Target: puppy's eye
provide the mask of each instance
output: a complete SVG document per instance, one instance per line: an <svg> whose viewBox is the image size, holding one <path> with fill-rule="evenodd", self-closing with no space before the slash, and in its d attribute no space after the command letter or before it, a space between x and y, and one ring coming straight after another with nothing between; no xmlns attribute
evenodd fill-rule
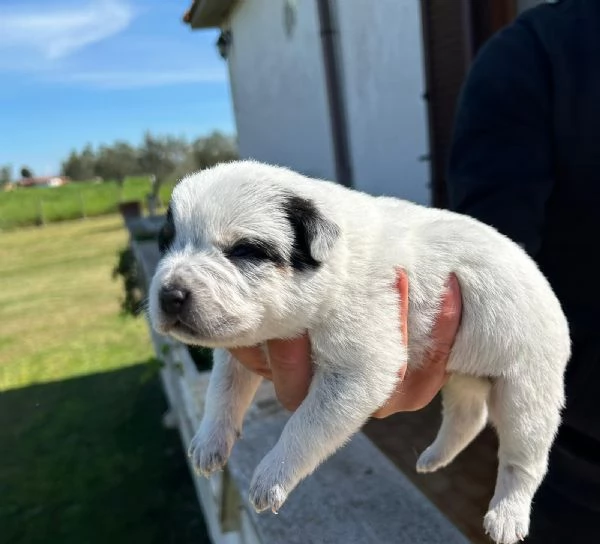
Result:
<svg viewBox="0 0 600 544"><path fill-rule="evenodd" d="M158 246L160 254L162 255L169 249L172 244L175 237L175 229L172 212L170 207L169 207L166 215L165 222L160 230L158 234Z"/></svg>
<svg viewBox="0 0 600 544"><path fill-rule="evenodd" d="M228 257L237 259L254 260L261 261L270 259L268 253L261 245L250 242L240 242L228 250L226 253Z"/></svg>
<svg viewBox="0 0 600 544"><path fill-rule="evenodd" d="M172 243L174 239L175 233L172 224L167 223L163 226L159 232L158 237L158 244L159 251L162 255L168 250Z"/></svg>

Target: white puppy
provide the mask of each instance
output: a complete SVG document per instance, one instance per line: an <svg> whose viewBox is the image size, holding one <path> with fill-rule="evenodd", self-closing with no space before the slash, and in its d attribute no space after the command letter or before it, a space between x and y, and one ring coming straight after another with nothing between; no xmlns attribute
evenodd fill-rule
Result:
<svg viewBox="0 0 600 544"><path fill-rule="evenodd" d="M558 428L564 400L563 375L570 353L569 327L555 295L535 264L518 245L488 226L467 217L386 197L378 198L325 181L310 179L287 169L248 161L223 164L185 178L175 187L160 242L163 255L149 289L149 310L154 329L187 343L216 348L204 418L189 450L196 470L206 475L221 468L226 462L261 378L249 372L225 349L260 344L269 339L295 337L308 330L316 371L307 397L289 419L278 442L257 467L251 484L250 499L257 511L279 509L295 486L348 440L394 392L400 367L420 365L429 346L429 339L449 274L456 273L463 296L462 320L448 364L452 377L443 390L443 422L436 439L418 459L417 471L431 472L450 463L476 436L490 419L499 435L499 468L495 492L484 520L486 530L496 542L511 543L527 535L532 498L546 472L549 450ZM399 300L394 285L398 267L406 269L409 279L408 350L400 339Z"/></svg>

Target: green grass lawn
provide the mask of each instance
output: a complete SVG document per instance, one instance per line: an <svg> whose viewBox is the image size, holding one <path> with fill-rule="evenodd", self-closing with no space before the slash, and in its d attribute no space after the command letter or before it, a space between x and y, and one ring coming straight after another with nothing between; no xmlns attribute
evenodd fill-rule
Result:
<svg viewBox="0 0 600 544"><path fill-rule="evenodd" d="M151 189L148 177L131 177L126 179L121 188L115 181L96 182L73 182L65 186L52 188L19 188L12 191L0 192L0 229L6 230L29 225L39 224L42 219L48 223L65 220L116 213L119 201L138 200L144 202ZM160 195L163 203L168 201L172 188L172 184L161 187Z"/></svg>
<svg viewBox="0 0 600 544"><path fill-rule="evenodd" d="M204 525L177 432L163 429L160 419L166 407L144 319L120 315L121 284L110 277L119 250L127 243L120 218L115 215L81 221L65 222L43 228L28 228L0 234L0 541L13 544L178 543L207 543Z"/></svg>

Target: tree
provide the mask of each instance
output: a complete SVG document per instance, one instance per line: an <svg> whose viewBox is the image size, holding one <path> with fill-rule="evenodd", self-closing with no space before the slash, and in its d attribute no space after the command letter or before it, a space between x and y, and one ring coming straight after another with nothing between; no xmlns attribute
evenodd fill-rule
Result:
<svg viewBox="0 0 600 544"><path fill-rule="evenodd" d="M95 174L106 179L115 179L121 186L126 176L134 175L140 172L138 158L138 154L132 146L124 142L117 142L110 146L102 146L97 153L95 163Z"/></svg>
<svg viewBox="0 0 600 544"><path fill-rule="evenodd" d="M195 169L199 170L211 167L221 162L226 162L234 160L238 158L237 149L234 140L223 135L219 132L214 132L207 137L197 139L194 143L192 152Z"/></svg>
<svg viewBox="0 0 600 544"><path fill-rule="evenodd" d="M81 171L81 176L79 179L84 181L89 180L93 178L95 174L95 167L96 157L93 149L91 145L87 144L84 148L80 156L82 172Z"/></svg>
<svg viewBox="0 0 600 544"><path fill-rule="evenodd" d="M63 161L61 169L63 175L66 176L75 181L81 180L81 173L82 169L81 160L78 153L73 150L69 155L65 162Z"/></svg>
<svg viewBox="0 0 600 544"><path fill-rule="evenodd" d="M191 145L186 157L176 168L170 176L170 181L177 181L187 174L211 167L221 162L226 162L237 159L239 157L235 140L218 132L214 132L208 136L196 139Z"/></svg>
<svg viewBox="0 0 600 544"><path fill-rule="evenodd" d="M144 139L139 151L139 164L140 168L143 173L152 175L154 180L151 193L149 196L151 204L156 202L161 185L167 180L186 159L189 154L189 147L183 139L172 137L161 137L153 136L149 131L144 135Z"/></svg>
<svg viewBox="0 0 600 544"><path fill-rule="evenodd" d="M12 165L5 165L0 168L0 187L3 187L8 184L11 183L12 179Z"/></svg>
<svg viewBox="0 0 600 544"><path fill-rule="evenodd" d="M139 163L141 171L148 174L152 174L156 176L157 180L164 181L177 165L181 164L185 159L188 153L188 146L184 140L173 137L157 137L147 132L144 137L139 153Z"/></svg>
<svg viewBox="0 0 600 544"><path fill-rule="evenodd" d="M33 176L33 172L29 167L25 166L23 166L20 171L22 179L23 178L32 178Z"/></svg>
<svg viewBox="0 0 600 544"><path fill-rule="evenodd" d="M73 150L70 154L66 161L63 162L61 170L64 175L75 181L84 181L92 179L95 174L95 166L96 158L92 148L89 143L80 154Z"/></svg>
<svg viewBox="0 0 600 544"><path fill-rule="evenodd" d="M117 141L109 145L103 145L95 152L89 143L80 153L74 149L62 164L62 173L75 181L88 180L97 175L107 180L115 180L122 185L126 176L141 174L151 175L154 180L150 197L155 202L161 186L164 182L179 179L188 173L208 168L220 162L235 160L238 156L235 140L218 132L214 132L206 137L199 138L190 145L185 139L169 136L157 136L146 131L142 144L137 148L123 141Z"/></svg>

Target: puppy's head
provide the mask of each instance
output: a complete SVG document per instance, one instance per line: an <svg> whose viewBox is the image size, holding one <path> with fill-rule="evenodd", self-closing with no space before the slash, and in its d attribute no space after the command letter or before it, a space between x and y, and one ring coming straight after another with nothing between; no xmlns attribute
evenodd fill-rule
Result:
<svg viewBox="0 0 600 544"><path fill-rule="evenodd" d="M213 347L230 347L256 344L267 339L296 334L306 326L307 304L315 305L326 286L319 279L340 234L338 225L327 217L314 200L300 195L295 189L305 178L284 169L247 161L220 165L183 179L174 189L165 222L159 237L159 246L162 256L150 286L149 311L153 327L160 333L169 334L185 343Z"/></svg>

